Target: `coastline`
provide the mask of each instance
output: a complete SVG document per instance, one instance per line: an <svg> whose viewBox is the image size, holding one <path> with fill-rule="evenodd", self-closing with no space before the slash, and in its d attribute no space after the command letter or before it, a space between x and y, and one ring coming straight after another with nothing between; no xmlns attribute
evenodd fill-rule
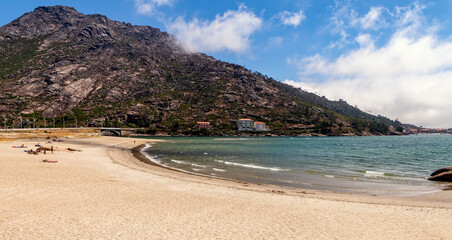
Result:
<svg viewBox="0 0 452 240"><path fill-rule="evenodd" d="M60 143L52 143L57 152L44 156L50 159L58 160L58 164L38 162L44 155L35 156L26 154L19 149L12 149L11 145L22 143L31 144L37 140L17 140L0 143L0 150L5 154L0 161L0 237L4 239L17 238L83 238L134 239L138 238L177 239L232 239L242 238L251 239L295 239L304 238L323 239L327 238L348 239L391 239L402 238L419 239L432 238L445 239L450 236L448 229L452 222L448 215L452 207L450 201L451 191L419 197L387 197L344 194L306 190L293 190L279 187L236 182L190 175L147 164L134 157L137 147L151 140L106 137L69 138ZM78 152L65 151L68 146L82 151Z"/></svg>
<svg viewBox="0 0 452 240"><path fill-rule="evenodd" d="M154 162L144 155L141 150L147 146L144 144L133 148L131 152L134 158L144 163L153 169L152 174L158 174L163 173L163 176L170 177L187 181L192 181L211 184L223 187L227 187L245 190L261 192L266 192L294 196L309 196L322 199L346 201L362 203L397 205L431 207L452 208L452 202L449 201L452 197L452 185L444 190L438 190L431 193L424 193L417 195L398 196L390 195L377 195L368 193L360 192L331 191L323 189L308 189L279 185L274 185L270 184L245 181L229 178L199 174L168 167ZM145 139L151 142L156 140L150 139Z"/></svg>

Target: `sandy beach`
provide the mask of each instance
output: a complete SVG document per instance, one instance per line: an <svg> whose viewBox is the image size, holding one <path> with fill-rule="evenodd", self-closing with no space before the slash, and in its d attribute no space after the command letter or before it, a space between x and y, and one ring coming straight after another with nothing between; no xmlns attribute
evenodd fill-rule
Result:
<svg viewBox="0 0 452 240"><path fill-rule="evenodd" d="M72 136L60 142L49 142L43 139L11 139L0 142L0 239L309 239L452 239L449 229L452 224L452 197L451 191L413 197L391 197L344 194L256 185L189 175L146 164L135 158L131 150L150 141L130 138L100 137L81 138ZM25 153L24 149L11 147L23 144L33 149L36 143L54 147L54 153L33 155ZM59 161L55 163L41 162L42 158ZM66 148L76 149L81 151L70 151Z"/></svg>

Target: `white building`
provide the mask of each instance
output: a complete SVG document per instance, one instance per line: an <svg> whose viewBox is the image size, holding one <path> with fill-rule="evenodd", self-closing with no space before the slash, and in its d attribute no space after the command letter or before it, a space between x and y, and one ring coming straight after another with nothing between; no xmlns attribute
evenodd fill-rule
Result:
<svg viewBox="0 0 452 240"><path fill-rule="evenodd" d="M250 119L239 119L237 122L237 127L239 131L252 131L253 129L253 125L254 121Z"/></svg>
<svg viewBox="0 0 452 240"><path fill-rule="evenodd" d="M266 128L266 126L264 122L254 122L254 129L257 131L264 131L268 130Z"/></svg>

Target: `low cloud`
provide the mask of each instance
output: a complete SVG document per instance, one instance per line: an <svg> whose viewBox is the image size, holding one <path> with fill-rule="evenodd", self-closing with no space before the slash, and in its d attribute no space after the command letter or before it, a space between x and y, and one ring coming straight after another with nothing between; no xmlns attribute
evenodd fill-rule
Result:
<svg viewBox="0 0 452 240"><path fill-rule="evenodd" d="M152 15L155 13L156 9L156 7L166 5L171 5L173 0L134 0L135 2L135 7L138 14L145 15Z"/></svg>
<svg viewBox="0 0 452 240"><path fill-rule="evenodd" d="M230 10L221 15L216 15L215 19L211 21L195 18L188 22L184 18L180 17L174 21L169 23L167 27L168 31L176 35L178 39L185 49L191 52L205 51L209 52L228 51L239 53L245 52L249 48L251 35L259 29L261 28L263 21L243 5L241 5L238 10Z"/></svg>
<svg viewBox="0 0 452 240"><path fill-rule="evenodd" d="M301 9L299 12L293 12L285 11L281 12L277 15L274 17L281 20L282 24L286 25L290 25L296 27L300 25L302 21L306 18Z"/></svg>
<svg viewBox="0 0 452 240"><path fill-rule="evenodd" d="M291 64L297 64L299 71L299 81L286 80L286 83L323 95L336 100L341 98L363 110L376 114L384 115L394 119L397 118L403 122L411 123L428 127L452 127L452 54L452 42L451 38L442 39L425 23L422 14L423 7L413 3L410 7L396 9L394 25L398 26L388 41L380 47L376 47L370 34L360 33L355 39L360 47L335 59L328 59L320 55L316 55L300 59L291 59Z"/></svg>

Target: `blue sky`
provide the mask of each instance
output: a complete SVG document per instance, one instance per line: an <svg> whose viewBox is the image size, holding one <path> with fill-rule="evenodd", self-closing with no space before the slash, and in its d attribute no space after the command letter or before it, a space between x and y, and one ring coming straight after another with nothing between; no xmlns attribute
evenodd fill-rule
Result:
<svg viewBox="0 0 452 240"><path fill-rule="evenodd" d="M434 1L390 1L384 0L362 1L306 0L302 1L284 0L219 1L197 0L76 0L16 0L2 2L0 10L0 25L4 25L38 6L63 5L71 6L85 14L99 13L118 21L129 22L135 25L149 25L176 35L181 45L191 52L203 52L221 60L243 65L251 70L260 72L281 81L324 96L333 100L343 99L365 111L378 115L382 115L405 122L430 127L452 127L452 17L452 0Z"/></svg>

